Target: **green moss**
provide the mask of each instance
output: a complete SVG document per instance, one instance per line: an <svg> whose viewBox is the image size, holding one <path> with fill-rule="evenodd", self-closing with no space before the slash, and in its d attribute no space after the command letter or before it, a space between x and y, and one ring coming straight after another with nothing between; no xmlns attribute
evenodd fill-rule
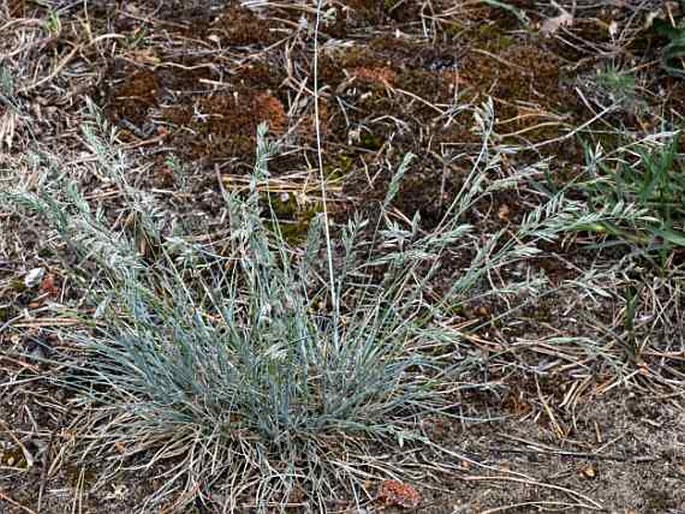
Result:
<svg viewBox="0 0 685 514"><path fill-rule="evenodd" d="M513 38L502 31L502 28L494 24L490 24L484 23L477 26L475 38L484 42L490 51L499 51L509 49L514 43Z"/></svg>
<svg viewBox="0 0 685 514"><path fill-rule="evenodd" d="M614 66L608 66L598 72L597 79L597 83L611 93L619 97L627 97L631 98L635 96L636 82L634 75L629 71L623 71Z"/></svg>
<svg viewBox="0 0 685 514"><path fill-rule="evenodd" d="M551 308L543 303L539 304L533 312L531 318L538 322L548 323L553 320L552 312Z"/></svg>
<svg viewBox="0 0 685 514"><path fill-rule="evenodd" d="M269 196L271 205L275 213L279 219L286 218L291 218L296 215L298 208L297 202L295 196L291 194L284 195L277 193L271 193Z"/></svg>
<svg viewBox="0 0 685 514"><path fill-rule="evenodd" d="M1 307L0 308L0 323L2 323L6 322L12 318L14 314L12 308L8 306L3 306Z"/></svg>
<svg viewBox="0 0 685 514"><path fill-rule="evenodd" d="M328 162L324 164L324 176L329 180L336 180L343 179L353 168L354 160L353 156L344 153L340 153L333 158Z"/></svg>
<svg viewBox="0 0 685 514"><path fill-rule="evenodd" d="M309 227L309 220L305 221L289 223L287 222L280 223L280 230L284 241L290 245L295 246L303 243L306 239Z"/></svg>
<svg viewBox="0 0 685 514"><path fill-rule="evenodd" d="M490 321L491 325L495 328L498 329L502 329L506 327L508 322L504 319L499 317L496 317Z"/></svg>
<svg viewBox="0 0 685 514"><path fill-rule="evenodd" d="M618 130L611 131L598 131L598 133L592 135L592 140L587 143L588 148L596 148L598 144L607 152L615 150L630 142L622 131Z"/></svg>
<svg viewBox="0 0 685 514"><path fill-rule="evenodd" d="M360 139L360 146L365 149L375 151L379 150L383 144L383 139L379 136L371 132L366 132L366 131L361 134Z"/></svg>
<svg viewBox="0 0 685 514"><path fill-rule="evenodd" d="M466 26L462 23L457 20L450 20L449 24L444 27L444 33L450 36L459 36L466 30Z"/></svg>
<svg viewBox="0 0 685 514"><path fill-rule="evenodd" d="M23 468L27 467L26 457L20 447L16 447L0 452L0 464L4 466L12 467L17 468Z"/></svg>
<svg viewBox="0 0 685 514"><path fill-rule="evenodd" d="M65 470L66 482L72 487L78 487L84 485L87 490L90 486L94 485L97 479L97 475L93 469L86 469L76 466L67 466Z"/></svg>
<svg viewBox="0 0 685 514"><path fill-rule="evenodd" d="M16 293L20 293L24 292L28 289L27 288L22 278L16 278L10 281L10 289Z"/></svg>
<svg viewBox="0 0 685 514"><path fill-rule="evenodd" d="M306 206L299 205L294 195L290 194L286 196L279 193L271 193L268 198L266 192L262 196L264 203L270 198L271 207L279 223L278 227L285 241L291 245L298 245L305 241L309 229L310 221L319 213L323 211L320 202L312 203ZM271 224L272 231L276 232L276 226Z"/></svg>
<svg viewBox="0 0 685 514"><path fill-rule="evenodd" d="M38 252L38 256L45 259L53 257L55 255L53 251L49 248L40 248Z"/></svg>

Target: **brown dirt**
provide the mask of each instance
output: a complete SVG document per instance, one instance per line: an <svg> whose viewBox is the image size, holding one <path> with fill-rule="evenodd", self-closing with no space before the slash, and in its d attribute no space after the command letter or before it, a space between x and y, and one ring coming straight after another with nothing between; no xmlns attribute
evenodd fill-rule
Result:
<svg viewBox="0 0 685 514"><path fill-rule="evenodd" d="M541 478L547 483L585 494L603 505L606 512L629 513L679 513L684 506L685 454L682 437L685 421L682 410L663 403L646 402L626 391L579 405L576 411L567 415L574 420L574 431L561 439L550 427L544 414L534 412L523 417L474 427L451 429L454 447L464 455L479 457L479 461L503 469L515 470ZM435 493L426 499L422 512L432 513L453 512L483 512L489 509L506 506L506 512L533 512L544 508L544 501L550 502L546 508L574 512L592 512L588 509L568 506L578 500L570 494L536 485L523 478L517 480L476 478L485 476L475 467L463 461L461 465L463 481L450 482L449 492ZM652 404L648 411L641 410L648 404Z"/></svg>

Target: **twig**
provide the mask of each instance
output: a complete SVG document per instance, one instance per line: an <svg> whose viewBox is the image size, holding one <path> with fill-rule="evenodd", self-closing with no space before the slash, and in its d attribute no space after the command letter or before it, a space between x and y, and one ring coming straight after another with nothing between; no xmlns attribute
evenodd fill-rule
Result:
<svg viewBox="0 0 685 514"><path fill-rule="evenodd" d="M560 486L532 480L527 480L514 477L502 476L469 476L461 478L466 481L508 481L533 486L556 490L583 500L588 503L582 507L593 510L601 510L603 509L602 505L585 495L576 491Z"/></svg>
<svg viewBox="0 0 685 514"><path fill-rule="evenodd" d="M567 134L559 137L544 141L530 145L529 149L537 149L555 143L562 142L575 136L579 132L583 130L608 113L614 109L616 105L611 105L603 110L592 118L579 126L575 129Z"/></svg>
<svg viewBox="0 0 685 514"><path fill-rule="evenodd" d="M0 420L0 425L10 437L19 447L22 451L24 458L26 462L26 470L32 467L34 463L34 459L33 455L32 455L21 441L10 429L10 427L2 420Z"/></svg>
<svg viewBox="0 0 685 514"><path fill-rule="evenodd" d="M7 495L1 490L0 491L0 500L3 500L20 509L30 514L37 514L35 511L21 504Z"/></svg>
<svg viewBox="0 0 685 514"><path fill-rule="evenodd" d="M103 40L117 38L122 39L126 37L118 34L105 34L95 38L86 44L78 45L63 58L48 75L28 85L18 89L17 93L24 94L53 79L63 69L78 52Z"/></svg>
<svg viewBox="0 0 685 514"><path fill-rule="evenodd" d="M624 456L617 454L598 454L590 452L577 452L557 450L533 449L513 449L501 447L492 447L489 449L493 452L507 453L528 454L555 455L572 458L626 462L635 462L635 463L659 461L660 457L648 456Z"/></svg>
<svg viewBox="0 0 685 514"><path fill-rule="evenodd" d="M493 514L523 507L533 506L548 507L557 507L572 508L587 507L583 504L548 501L531 501L507 505L479 512L479 514Z"/></svg>

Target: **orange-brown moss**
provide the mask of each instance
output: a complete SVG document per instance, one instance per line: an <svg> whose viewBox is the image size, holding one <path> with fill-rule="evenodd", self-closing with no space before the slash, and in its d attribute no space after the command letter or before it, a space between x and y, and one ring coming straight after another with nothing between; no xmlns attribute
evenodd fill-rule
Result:
<svg viewBox="0 0 685 514"><path fill-rule="evenodd" d="M479 103L489 96L496 100L498 121L509 120L506 126L501 128L500 132L509 133L524 131L529 141L538 141L552 138L560 135L560 125L546 125L539 129L529 130L544 121L555 119L560 115L572 117L578 111L578 105L574 95L569 94L562 79L560 62L554 54L531 44L518 44L497 54L475 50L470 52L460 70L460 76L463 80L462 90L469 102Z"/></svg>
<svg viewBox="0 0 685 514"><path fill-rule="evenodd" d="M550 104L559 104L564 97L560 89L560 63L554 55L533 45L516 45L496 55L476 52L470 52L460 72L464 79L467 88L482 96L486 94L505 99L510 102L520 101Z"/></svg>
<svg viewBox="0 0 685 514"><path fill-rule="evenodd" d="M414 69L403 72L399 77L396 82L398 88L412 93L430 102L437 103L448 102L452 96L455 81L459 78L452 73L439 71L432 71L421 69ZM435 111L430 110L424 103L416 108L427 109L435 116Z"/></svg>
<svg viewBox="0 0 685 514"><path fill-rule="evenodd" d="M422 7L417 2L393 0L348 0L344 3L351 11L350 18L352 23L357 22L377 24L381 24L391 22L398 22L403 23L417 18Z"/></svg>
<svg viewBox="0 0 685 514"><path fill-rule="evenodd" d="M260 89L275 89L281 86L285 76L284 70L279 66L268 66L265 62L258 61L252 62L236 70L234 82L241 87L248 87Z"/></svg>
<svg viewBox="0 0 685 514"><path fill-rule="evenodd" d="M382 66L372 67L365 67L358 67L351 70L351 76L355 79L359 81L378 85L382 85L386 87L391 87L391 84L396 80L396 73L391 68Z"/></svg>
<svg viewBox="0 0 685 514"><path fill-rule="evenodd" d="M519 22L503 9L471 5L453 17L454 24L436 20L436 32L430 40L423 40L418 32L396 38L393 30L375 30L381 36L367 36L356 30L355 45L319 54L320 122L328 149L352 144L354 165L371 164L390 137L397 152L450 154L449 144L462 145L478 142L479 137L471 133L472 117L468 111L447 119L427 104L451 104L458 84L459 102L479 103L492 95L496 100L499 133L517 133L555 115L575 114L576 105L566 90L561 70L564 63L550 49L550 39L505 30ZM242 54L242 59L207 60L203 51L192 57L182 57L159 46L159 63L145 63L154 68L132 71L129 64L108 78L118 84L108 96L114 120L124 117L137 124L164 123L169 130L164 142L181 158L207 164L238 156L248 167L254 152L256 124L266 120L274 134L280 135L290 128L289 139L303 148L311 147L315 137L312 102L293 102L289 119L283 102L294 97L294 84L307 77L312 65L311 47L296 45L290 46L288 76L281 50L250 54L238 46L266 46L287 33L278 31L310 13L274 6L258 13L232 1L219 11L181 10L177 17L168 16L164 28L169 34L231 49L230 54ZM365 23L393 25L403 5L417 5L413 2L353 0L337 6L334 22L323 24L323 32L342 24L345 34ZM439 171L436 176L414 175L407 178L402 200L411 211L413 194L429 217L440 215L440 201L435 199L435 183L444 175L440 163L434 163ZM549 139L562 133L557 125L524 133L532 141ZM543 116L529 116L529 111L541 112ZM520 7L530 7L524 0Z"/></svg>
<svg viewBox="0 0 685 514"><path fill-rule="evenodd" d="M249 9L235 5L229 5L213 22L209 29L209 34L218 37L224 45L231 45L242 46L258 44L268 44L274 41L274 35L270 32L268 20L260 18L256 13Z"/></svg>
<svg viewBox="0 0 685 514"><path fill-rule="evenodd" d="M160 84L156 74L152 71L147 69L142 69L135 72L119 86L115 87L109 96L108 109L111 118L116 121L125 119L136 124L142 124L147 118L149 108L157 107L158 97L160 90Z"/></svg>
<svg viewBox="0 0 685 514"><path fill-rule="evenodd" d="M14 18L18 18L26 16L28 13L28 4L30 3L25 0L8 0L6 4L6 9L9 17Z"/></svg>
<svg viewBox="0 0 685 514"><path fill-rule="evenodd" d="M164 118L179 125L179 130L171 134L171 142L180 147L181 153L194 159L209 161L238 156L250 156L254 153L256 126L263 121L267 122L272 133L277 134L283 133L287 126L287 116L283 105L276 97L265 91L257 92L243 90L228 94L223 93L200 98L193 109L198 114L192 115L188 107L172 107L164 112Z"/></svg>
<svg viewBox="0 0 685 514"><path fill-rule="evenodd" d="M165 90L176 92L177 95L182 95L187 92L192 91L200 91L207 88L200 82L204 79L212 80L213 76L213 69L211 65L205 61L199 58L182 58L176 62L181 66L159 66L155 68L155 72L161 84Z"/></svg>

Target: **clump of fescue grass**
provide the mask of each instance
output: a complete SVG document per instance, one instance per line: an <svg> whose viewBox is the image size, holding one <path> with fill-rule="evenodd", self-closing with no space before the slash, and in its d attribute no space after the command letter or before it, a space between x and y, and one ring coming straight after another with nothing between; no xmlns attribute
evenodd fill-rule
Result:
<svg viewBox="0 0 685 514"><path fill-rule="evenodd" d="M355 216L339 230L330 255L322 243L323 216L313 222L303 251L295 254L282 239L274 213L265 221L257 185L268 178L267 163L277 149L267 140L264 126L258 130L257 160L247 195L225 195L230 221L230 251L221 254L164 232L164 217L149 199L126 182L126 161L114 142L97 134L98 123L86 127L85 136L102 169L122 190L129 229L114 228L101 209L93 210L75 185L60 178L44 183L38 193L5 194L5 199L44 215L84 261L81 272L95 315L80 315L88 329L59 333L83 351L61 357L66 370L57 383L74 389L83 414L72 425L86 443L80 446L83 459L101 458L112 463L112 469L154 470L165 480L145 503L181 506L197 498L229 512L248 500L260 511L294 502L324 512L342 497L365 501L364 480L401 473L381 450L428 442L419 422L427 416L454 415L459 389L479 385L459 383L474 361L458 356L456 334L449 330L448 313L478 290L481 295L505 293L480 287L493 270L537 253L537 241L553 239L570 228L604 221L613 213L588 213L582 204L557 197L529 214L520 226L483 237L462 221L469 208L486 195L540 174L539 168L524 169L517 177L498 178L502 155L491 146L493 116L491 103L474 111L483 146L463 187L436 230L423 232L418 215L408 224L394 218L387 212L411 163L409 157L400 164L373 229L368 221ZM425 294L438 272L451 282L440 299L428 301ZM452 271L440 269L447 253L471 255ZM541 285L528 279L505 286L507 292L532 290ZM323 258L334 262L335 278L328 280ZM140 251L141 239L154 251L144 256Z"/></svg>

